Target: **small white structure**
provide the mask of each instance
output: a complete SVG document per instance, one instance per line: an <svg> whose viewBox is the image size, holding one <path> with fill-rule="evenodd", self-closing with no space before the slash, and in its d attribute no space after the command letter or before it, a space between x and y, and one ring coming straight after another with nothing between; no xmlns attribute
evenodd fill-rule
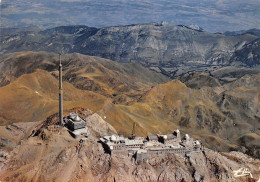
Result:
<svg viewBox="0 0 260 182"><path fill-rule="evenodd" d="M87 137L88 135L88 128L86 127L87 123L85 120L79 117L78 113L72 112L68 117L64 118L64 122L66 127L67 127L70 134L75 138L79 138L81 136Z"/></svg>

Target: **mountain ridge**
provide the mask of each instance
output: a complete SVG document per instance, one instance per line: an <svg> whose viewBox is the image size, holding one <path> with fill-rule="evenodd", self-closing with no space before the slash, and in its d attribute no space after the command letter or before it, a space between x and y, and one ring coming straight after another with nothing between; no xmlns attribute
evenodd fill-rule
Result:
<svg viewBox="0 0 260 182"><path fill-rule="evenodd" d="M98 28L83 26L63 26L41 31L26 31L18 32L8 35L1 36L1 39L2 55L9 52L26 51L47 51L59 53L69 53L76 52L88 55L101 57L110 59L114 61L123 62L139 62L144 66L158 71L162 70L170 76L176 77L182 74L180 70L186 70L184 73L204 67L208 67L208 69L204 68L204 72L215 67L223 67L228 66L232 63L230 60L236 51L242 46L258 38L258 36L247 34L232 36L227 36L223 34L215 34L196 30L183 26L178 26L161 22L155 23L138 24L122 26L117 26L102 28ZM257 58L256 62L259 66L259 61ZM244 61L239 59L235 61Z"/></svg>

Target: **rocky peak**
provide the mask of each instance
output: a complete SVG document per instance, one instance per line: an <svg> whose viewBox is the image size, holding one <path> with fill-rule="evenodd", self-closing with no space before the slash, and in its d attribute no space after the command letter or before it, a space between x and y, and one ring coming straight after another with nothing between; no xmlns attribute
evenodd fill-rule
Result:
<svg viewBox="0 0 260 182"><path fill-rule="evenodd" d="M194 30L200 31L204 31L204 29L200 27L201 26L194 24L192 24L185 27L190 28Z"/></svg>
<svg viewBox="0 0 260 182"><path fill-rule="evenodd" d="M88 119L88 125L91 131L87 140L74 139L68 133L65 128L53 129L56 122L58 122L58 116L54 115L43 122L34 125L30 124L16 124L16 127L9 126L10 130L5 127L0 127L0 132L8 133L17 131L23 139L14 146L11 152L0 151L1 154L0 159L0 180L7 181L80 181L123 181L224 181L255 181L259 178L260 172L259 166L260 161L238 152L224 153L216 152L205 148L201 151L193 152L188 156L173 154L157 154L149 156L148 160L144 161L135 161L132 157L127 155L123 152L112 155L107 154L96 136L108 134L101 132L108 131L107 127L114 130L107 122L101 121L98 115L91 112L89 110L79 109L80 117ZM249 173L239 176L234 175L239 169L246 168ZM37 135L29 136L27 134L31 133L33 129L40 131ZM96 131L95 123L101 123Z"/></svg>

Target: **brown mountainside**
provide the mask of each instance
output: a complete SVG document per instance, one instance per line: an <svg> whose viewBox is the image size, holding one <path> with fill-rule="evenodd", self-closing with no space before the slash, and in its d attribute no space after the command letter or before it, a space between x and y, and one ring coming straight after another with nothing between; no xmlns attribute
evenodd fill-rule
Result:
<svg viewBox="0 0 260 182"><path fill-rule="evenodd" d="M177 128L199 139L207 146L221 151L238 150L243 151L253 156L259 157L260 149L259 94L260 75L247 75L231 83L222 86L218 83L199 86L194 89L188 87L178 80L157 84L168 80L166 78L135 64L120 64L104 59L76 54L63 56L64 64L64 90L65 108L69 109L77 106L90 109L96 112L116 129L120 133L127 135L131 133L133 122L137 123L136 134L142 136L153 133L168 133ZM51 114L58 111L58 83L56 70L58 61L56 54L27 52L7 55L1 58L0 65L3 83L7 86L0 87L0 100L0 112L1 124L23 121L35 121L42 120ZM203 79L211 82L204 74ZM199 85L199 79L194 79L195 82ZM7 85L8 79L12 82ZM34 64L33 60L37 60Z"/></svg>
<svg viewBox="0 0 260 182"><path fill-rule="evenodd" d="M2 125L14 122L28 122L44 120L48 116L56 112L58 108L58 82L49 72L42 70L37 70L33 73L29 74L25 74L6 86L0 88L1 102L0 107L0 111L1 125ZM68 82L64 82L63 86L65 91L64 94L64 108L72 108L76 106L88 107L95 111L101 109L107 99L103 96L90 91L84 91L76 88Z"/></svg>

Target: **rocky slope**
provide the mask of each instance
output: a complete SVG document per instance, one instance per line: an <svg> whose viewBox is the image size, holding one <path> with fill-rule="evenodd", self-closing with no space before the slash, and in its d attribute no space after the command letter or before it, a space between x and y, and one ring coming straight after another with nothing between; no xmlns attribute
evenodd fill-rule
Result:
<svg viewBox="0 0 260 182"><path fill-rule="evenodd" d="M178 73L179 68L181 70L185 67L185 73L193 70L199 67L208 66L225 66L230 64L230 59L235 51L245 44L259 37L251 34L243 34L235 36L227 36L223 34L214 34L195 29L185 26L181 26L171 25L164 22L158 22L160 23L142 24L102 28L96 28L84 26L67 26L59 27L42 31L23 31L19 32L15 31L7 35L5 34L1 36L0 44L1 48L1 54L20 51L45 51L67 53L77 52L79 53L106 58L120 62L137 62L161 72L164 72L171 76L177 76L182 74L182 70ZM201 71L206 72L206 68Z"/></svg>
<svg viewBox="0 0 260 182"><path fill-rule="evenodd" d="M260 57L260 38L258 38L253 41L246 44L241 47L241 49L237 50L231 58L231 62L236 63L240 62L248 66L254 66L259 65Z"/></svg>
<svg viewBox="0 0 260 182"><path fill-rule="evenodd" d="M65 128L60 128L57 130L50 130L57 122L57 115L52 116L42 123L38 123L35 129L39 131L37 136L25 138L7 154L0 164L0 180L3 181L112 181L208 181L256 181L260 176L260 168L259 170L260 161L238 152L224 153L220 153L207 149L198 152L194 152L188 157L175 154L157 155L150 156L148 161L138 162L124 154L110 155L104 152L102 146L98 141L97 136L116 133L113 127L109 125L102 127L105 122L95 114L95 116L88 110L80 109L79 113L88 119L88 125L90 132L89 138L85 142L81 143L70 136ZM248 176L240 177L235 177L233 171L240 169L242 167L248 168L252 174L253 179ZM0 131L11 132L5 128L1 127ZM96 123L101 125L98 131L95 127ZM30 131L29 127L24 131Z"/></svg>
<svg viewBox="0 0 260 182"><path fill-rule="evenodd" d="M236 37L230 37L219 34L213 34L188 28L184 26L179 26L171 25L164 23L145 24L116 27L110 27L105 29L101 29L94 35L86 39L79 36L78 40L81 42L75 46L74 50L86 54L97 55L101 57L105 57L122 62L137 61L146 65L150 65L154 64L163 66L168 64L172 65L203 64L227 64L230 57L236 45L238 45L244 41L246 42L255 39L255 36L248 35ZM98 49L102 47L102 51Z"/></svg>
<svg viewBox="0 0 260 182"><path fill-rule="evenodd" d="M199 73L201 74L195 73L191 73L191 74L179 78L181 82L182 81L188 87L196 89L199 89L203 87L216 87L221 86L221 85L218 80L213 77L210 76L204 73Z"/></svg>

